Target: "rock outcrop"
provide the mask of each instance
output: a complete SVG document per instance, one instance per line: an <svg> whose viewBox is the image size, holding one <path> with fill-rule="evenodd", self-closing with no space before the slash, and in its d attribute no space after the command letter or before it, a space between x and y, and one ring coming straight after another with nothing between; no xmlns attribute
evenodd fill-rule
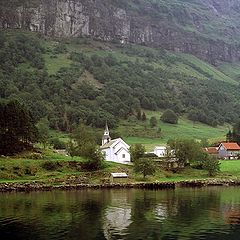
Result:
<svg viewBox="0 0 240 240"><path fill-rule="evenodd" d="M175 0L156 3L156 1L136 0L123 0L119 1L115 0L26 0L22 1L4 0L0 5L0 28L20 28L38 32L50 37L68 37L87 36L106 41L118 41L122 43L133 43L142 44L153 47L160 47L179 52L190 53L199 57L213 64L217 64L218 61L234 61L239 60L240 52L238 41L240 41L240 32L237 19L240 17L240 0L202 0L197 3L193 3L189 1Z"/></svg>

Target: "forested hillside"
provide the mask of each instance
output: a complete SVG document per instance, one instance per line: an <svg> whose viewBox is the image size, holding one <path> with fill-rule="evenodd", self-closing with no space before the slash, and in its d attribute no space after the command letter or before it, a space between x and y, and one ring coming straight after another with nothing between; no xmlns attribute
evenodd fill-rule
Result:
<svg viewBox="0 0 240 240"><path fill-rule="evenodd" d="M116 126L120 118L125 119L137 114L140 109L154 110L163 109L171 109L179 115L183 115L194 121L199 121L214 126L227 122L232 123L240 116L240 105L239 82L221 72L216 68L191 55L171 53L161 48L152 48L131 44L109 43L91 40L90 38L74 38L66 40L55 40L47 39L40 35L28 32L4 30L0 32L0 95L2 99L9 99L16 98L27 105L37 120L47 116L51 127L60 130L69 131L73 125L82 122L95 127L103 127L107 119L111 127Z"/></svg>

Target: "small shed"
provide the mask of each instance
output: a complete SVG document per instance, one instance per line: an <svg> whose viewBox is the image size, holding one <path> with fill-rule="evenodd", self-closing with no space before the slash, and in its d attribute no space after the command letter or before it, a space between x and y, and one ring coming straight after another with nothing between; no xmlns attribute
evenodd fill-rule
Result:
<svg viewBox="0 0 240 240"><path fill-rule="evenodd" d="M110 183L124 183L128 182L128 175L125 173L111 173L110 179Z"/></svg>

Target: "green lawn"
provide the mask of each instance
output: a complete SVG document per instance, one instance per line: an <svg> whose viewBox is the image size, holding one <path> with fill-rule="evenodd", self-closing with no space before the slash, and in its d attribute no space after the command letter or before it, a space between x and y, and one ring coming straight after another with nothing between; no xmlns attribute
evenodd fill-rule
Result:
<svg viewBox="0 0 240 240"><path fill-rule="evenodd" d="M159 120L162 112L146 111L147 118L147 122L137 121L133 122L129 121L121 121L117 131L120 132L126 142L131 145L137 143L144 144L147 150L153 150L154 146L161 144L166 144L169 139L182 138L194 139L199 140L204 139L214 142L224 140L226 134L228 130L228 126L220 126L215 128L201 123L195 123L183 117L179 119L178 125L165 123ZM154 115L158 120L158 126L154 128L150 128L149 119ZM162 130L159 134L159 127Z"/></svg>
<svg viewBox="0 0 240 240"><path fill-rule="evenodd" d="M240 177L240 160L225 160L221 161L221 171L226 174L231 175L235 177Z"/></svg>
<svg viewBox="0 0 240 240"><path fill-rule="evenodd" d="M101 183L102 179L108 178L111 172L127 172L129 175L132 182L147 181L153 182L156 181L177 181L199 179L207 179L208 175L206 171L203 170L193 169L189 167L178 173L169 172L158 168L154 176L149 176L144 181L142 175L133 173L133 166L129 166L125 165L108 162L105 162L105 168L97 171L92 171L90 172L81 168L81 164L84 160L78 157L73 159L70 157L55 153L51 150L44 151L42 159L31 159L26 157L28 157L27 153L21 155L17 158L0 158L0 182L5 182L42 181L53 184L65 181L70 178L75 177L83 179L87 183ZM221 172L215 177L221 179L240 179L240 160L235 160L227 161L221 161Z"/></svg>

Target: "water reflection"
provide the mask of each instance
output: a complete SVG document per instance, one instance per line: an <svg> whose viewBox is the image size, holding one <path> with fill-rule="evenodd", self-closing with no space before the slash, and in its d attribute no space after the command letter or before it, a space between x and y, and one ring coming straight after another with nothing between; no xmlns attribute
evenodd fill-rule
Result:
<svg viewBox="0 0 240 240"><path fill-rule="evenodd" d="M215 188L195 189L183 189L159 191L133 190L90 190L66 192L20 193L0 194L0 227L1 239L75 239L174 239L239 239L240 229L240 188Z"/></svg>
<svg viewBox="0 0 240 240"><path fill-rule="evenodd" d="M119 239L126 234L126 231L129 226L132 222L131 218L132 212L130 201L131 201L131 191L127 191L123 190L125 191L118 191L116 192L112 191L110 192L109 201L109 206L105 209L103 223L104 235L107 240L113 239L114 238Z"/></svg>

